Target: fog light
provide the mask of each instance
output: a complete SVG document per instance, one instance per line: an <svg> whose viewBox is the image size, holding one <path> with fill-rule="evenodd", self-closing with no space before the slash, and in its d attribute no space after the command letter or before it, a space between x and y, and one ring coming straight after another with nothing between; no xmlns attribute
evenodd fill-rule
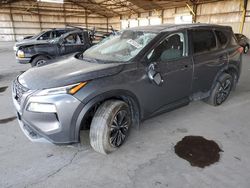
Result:
<svg viewBox="0 0 250 188"><path fill-rule="evenodd" d="M27 110L33 112L43 112L52 113L56 113L56 106L53 104L41 103L31 102L28 106Z"/></svg>
<svg viewBox="0 0 250 188"><path fill-rule="evenodd" d="M22 50L18 50L17 55L19 58L24 58L25 56L24 52Z"/></svg>

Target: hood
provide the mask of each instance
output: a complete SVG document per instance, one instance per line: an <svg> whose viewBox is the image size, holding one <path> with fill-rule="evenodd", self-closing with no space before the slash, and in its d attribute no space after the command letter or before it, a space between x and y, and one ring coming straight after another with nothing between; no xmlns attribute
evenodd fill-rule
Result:
<svg viewBox="0 0 250 188"><path fill-rule="evenodd" d="M25 39L21 41L16 43L15 45L16 47L23 46L32 45L41 44L45 44L50 43L46 40L42 40L32 39Z"/></svg>
<svg viewBox="0 0 250 188"><path fill-rule="evenodd" d="M66 59L55 62L44 66L31 68L22 74L18 77L19 82L24 86L32 90L50 88L59 87L77 83L80 82L87 81L93 79L112 75L118 73L122 70L124 65L120 63L97 63L89 62L75 58L76 57L72 56Z"/></svg>

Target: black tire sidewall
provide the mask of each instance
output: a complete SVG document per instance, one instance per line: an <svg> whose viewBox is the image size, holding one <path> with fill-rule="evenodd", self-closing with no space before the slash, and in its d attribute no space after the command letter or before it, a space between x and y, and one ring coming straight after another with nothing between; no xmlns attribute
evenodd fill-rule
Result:
<svg viewBox="0 0 250 188"><path fill-rule="evenodd" d="M41 60L48 60L48 58L44 56L38 56L36 57L32 60L31 65L33 67L37 66L37 62Z"/></svg>
<svg viewBox="0 0 250 188"><path fill-rule="evenodd" d="M128 114L129 118L129 128L125 139L122 145L121 146L123 145L127 138L132 122L131 113L128 104L122 101L116 100L110 100L112 101L107 101L102 104L97 110L93 118L90 129L90 142L93 149L100 153L107 154L112 152L116 150L118 147L113 146L110 142L110 127L116 114L121 110L126 110Z"/></svg>
<svg viewBox="0 0 250 188"><path fill-rule="evenodd" d="M224 103L227 99L228 98L233 87L233 79L231 75L229 74L223 73L225 74L221 75L214 88L211 95L212 99L212 104L213 102L214 106L218 106ZM218 91L221 85L221 83L225 82L226 80L230 80L231 83L229 93L226 98L222 103L218 104L216 99Z"/></svg>

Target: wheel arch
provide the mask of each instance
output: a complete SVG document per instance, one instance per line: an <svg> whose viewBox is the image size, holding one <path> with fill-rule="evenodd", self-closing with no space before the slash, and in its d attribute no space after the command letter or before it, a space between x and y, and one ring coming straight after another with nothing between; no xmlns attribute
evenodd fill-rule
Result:
<svg viewBox="0 0 250 188"><path fill-rule="evenodd" d="M48 58L48 59L52 59L52 56L47 53L38 53L40 54L36 54L31 57L30 62L31 64L32 62L36 57L40 56L44 56Z"/></svg>
<svg viewBox="0 0 250 188"><path fill-rule="evenodd" d="M139 102L135 94L127 90L114 90L108 92L102 93L96 96L86 103L85 103L77 116L77 119L75 123L75 138L79 140L80 140L80 134L79 134L81 129L87 129L89 128L87 124L84 124L93 109L100 106L105 101L114 99L121 100L125 102L129 105L132 115L132 125L137 127L138 128L140 123L142 110L141 109ZM91 117L91 121L92 119L94 117Z"/></svg>
<svg viewBox="0 0 250 188"><path fill-rule="evenodd" d="M211 91L215 85L217 81L218 81L220 76L224 73L227 73L231 75L232 77L233 75L231 74L236 73L238 78L239 78L239 71L236 65L232 64L228 64L230 65L224 67L219 71L217 73L213 81L212 86L210 90ZM236 81L235 85L237 83Z"/></svg>

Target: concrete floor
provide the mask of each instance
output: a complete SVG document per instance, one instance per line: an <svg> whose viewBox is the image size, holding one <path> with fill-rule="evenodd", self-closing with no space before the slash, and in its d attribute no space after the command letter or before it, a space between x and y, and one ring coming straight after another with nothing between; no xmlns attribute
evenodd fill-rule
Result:
<svg viewBox="0 0 250 188"><path fill-rule="evenodd" d="M244 56L243 73L236 91L232 93L228 101L220 107L213 107L201 102L194 102L187 106L143 122L140 130L132 130L128 140L119 150L107 156L94 152L88 144L87 138L81 146L56 146L51 144L31 143L20 130L16 120L0 124L0 187L59 187L118 188L128 187L149 188L172 187L176 188L187 187L193 188L197 187L240 188L249 187L250 183L250 88L250 56ZM196 135L215 140L223 150L220 161L204 169L193 167L186 161L178 157L174 152L174 145L186 135ZM12 49L12 43L0 43L0 87L9 86L16 75L30 66L16 64ZM6 91L0 94L0 120L15 116L14 110L11 99L11 91L10 86ZM82 134L87 137L87 131Z"/></svg>

